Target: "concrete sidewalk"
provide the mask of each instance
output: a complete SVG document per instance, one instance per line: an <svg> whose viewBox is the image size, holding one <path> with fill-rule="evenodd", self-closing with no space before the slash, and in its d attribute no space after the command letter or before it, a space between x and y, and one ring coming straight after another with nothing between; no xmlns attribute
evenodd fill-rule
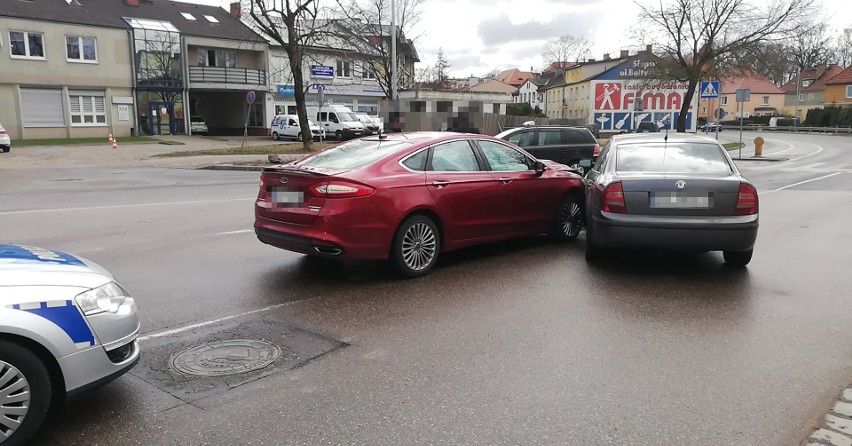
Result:
<svg viewBox="0 0 852 446"><path fill-rule="evenodd" d="M220 155L167 158L151 158L155 155L173 152L179 152L240 147L243 137L207 137L175 135L156 137L163 142L183 143L172 145L156 143L119 144L117 149L112 149L111 144L85 145L15 147L14 142L10 153L0 153L0 169L28 169L52 167L85 167L89 166L108 167L125 167L138 166L184 168L197 168L220 164L241 163L253 161L267 163L266 155ZM296 143L289 141L275 141L268 137L247 137L245 147L273 145L287 146Z"/></svg>

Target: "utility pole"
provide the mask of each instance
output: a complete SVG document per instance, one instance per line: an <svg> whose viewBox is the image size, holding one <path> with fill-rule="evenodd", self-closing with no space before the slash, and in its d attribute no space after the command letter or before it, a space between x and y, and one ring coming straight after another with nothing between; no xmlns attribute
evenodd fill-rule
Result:
<svg viewBox="0 0 852 446"><path fill-rule="evenodd" d="M799 117L800 90L801 81L800 80L801 70L799 70L796 76L796 97L794 121L794 133L797 132L798 123Z"/></svg>
<svg viewBox="0 0 852 446"><path fill-rule="evenodd" d="M390 0L391 8L391 99L396 101L398 86L398 74L397 51L397 24L395 8L395 0Z"/></svg>

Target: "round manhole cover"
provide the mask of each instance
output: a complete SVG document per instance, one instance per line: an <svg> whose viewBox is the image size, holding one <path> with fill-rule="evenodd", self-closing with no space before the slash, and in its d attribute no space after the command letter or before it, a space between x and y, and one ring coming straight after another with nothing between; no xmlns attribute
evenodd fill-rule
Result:
<svg viewBox="0 0 852 446"><path fill-rule="evenodd" d="M281 356L281 349L271 343L255 340L228 340L208 343L185 350L174 357L172 364L174 370L184 374L207 376L218 376L244 373L265 368Z"/></svg>

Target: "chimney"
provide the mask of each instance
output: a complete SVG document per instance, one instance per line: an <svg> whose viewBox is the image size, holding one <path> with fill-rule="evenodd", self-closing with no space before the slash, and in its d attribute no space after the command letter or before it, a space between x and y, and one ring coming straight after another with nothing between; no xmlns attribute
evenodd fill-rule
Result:
<svg viewBox="0 0 852 446"><path fill-rule="evenodd" d="M605 53L603 56L603 60L606 61L612 60L609 53Z"/></svg>
<svg viewBox="0 0 852 446"><path fill-rule="evenodd" d="M130 6L139 6L139 0L126 0L126 4Z"/></svg>
<svg viewBox="0 0 852 446"><path fill-rule="evenodd" d="M629 57L629 50L621 50L620 53L620 58L624 58Z"/></svg>
<svg viewBox="0 0 852 446"><path fill-rule="evenodd" d="M240 18L241 16L241 6L240 2L234 2L230 3L230 13L233 17Z"/></svg>
<svg viewBox="0 0 852 446"><path fill-rule="evenodd" d="M646 44L646 52L648 53L652 53L653 51L653 46L652 44L648 44L647 46Z"/></svg>

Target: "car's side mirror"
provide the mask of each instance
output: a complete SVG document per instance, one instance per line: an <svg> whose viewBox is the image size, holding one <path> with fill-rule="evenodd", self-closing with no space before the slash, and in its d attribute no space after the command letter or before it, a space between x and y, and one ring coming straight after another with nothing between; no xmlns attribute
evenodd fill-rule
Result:
<svg viewBox="0 0 852 446"><path fill-rule="evenodd" d="M544 173L545 169L545 164L539 161L538 161L534 164L533 168L536 174L536 175L540 176Z"/></svg>
<svg viewBox="0 0 852 446"><path fill-rule="evenodd" d="M579 167L586 169L590 168L592 165L592 160L588 159L583 159L579 161Z"/></svg>

